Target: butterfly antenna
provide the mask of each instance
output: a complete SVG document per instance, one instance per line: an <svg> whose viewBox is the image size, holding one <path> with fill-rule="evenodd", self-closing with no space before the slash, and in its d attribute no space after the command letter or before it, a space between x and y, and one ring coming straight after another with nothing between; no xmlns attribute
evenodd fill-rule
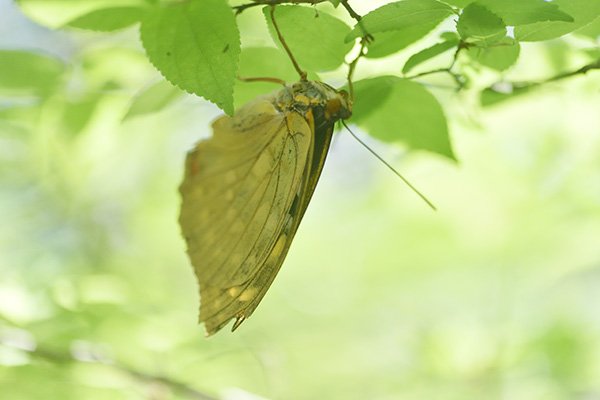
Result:
<svg viewBox="0 0 600 400"><path fill-rule="evenodd" d="M398 177L414 192L429 206L432 210L437 211L437 209L431 201L422 193L415 187L401 174L395 169L378 154L372 149L353 132L347 125L343 120L342 123L351 135L364 147L387 167Z"/></svg>
<svg viewBox="0 0 600 400"><path fill-rule="evenodd" d="M290 59L294 67L299 74L302 81L307 81L307 72L302 70L294 57L283 36L279 28L275 18L275 5L270 5L270 17L279 40Z"/></svg>

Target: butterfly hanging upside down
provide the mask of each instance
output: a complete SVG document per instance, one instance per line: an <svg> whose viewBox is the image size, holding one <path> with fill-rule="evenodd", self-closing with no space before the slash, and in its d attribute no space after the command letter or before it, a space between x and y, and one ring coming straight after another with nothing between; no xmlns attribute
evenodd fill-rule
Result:
<svg viewBox="0 0 600 400"><path fill-rule="evenodd" d="M235 317L234 330L252 314L270 286L282 264L319 179L331 140L335 122L350 117L352 105L346 93L321 82L302 80L273 94L258 98L239 109L233 117L222 116L213 123L213 138L199 142L187 156L184 180L180 188L182 199L180 223L187 247L200 287L200 321L204 323L207 335L213 335Z"/></svg>

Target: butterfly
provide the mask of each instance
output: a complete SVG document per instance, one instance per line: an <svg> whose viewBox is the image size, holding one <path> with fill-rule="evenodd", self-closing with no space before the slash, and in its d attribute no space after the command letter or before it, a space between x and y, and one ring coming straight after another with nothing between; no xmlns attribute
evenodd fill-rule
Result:
<svg viewBox="0 0 600 400"><path fill-rule="evenodd" d="M331 141L335 122L351 117L352 103L345 91L339 91L324 83L303 79L275 93L257 98L236 111L233 116L222 116L212 123L213 137L198 143L186 157L185 174L180 190L182 200L179 221L200 290L200 321L204 324L207 336L214 334L235 318L232 331L253 313L272 283L284 260L319 179Z"/></svg>

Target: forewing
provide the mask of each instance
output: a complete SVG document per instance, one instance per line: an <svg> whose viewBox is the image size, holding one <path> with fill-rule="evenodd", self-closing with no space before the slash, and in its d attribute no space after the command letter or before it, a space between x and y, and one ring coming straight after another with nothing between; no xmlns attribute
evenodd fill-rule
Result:
<svg viewBox="0 0 600 400"><path fill-rule="evenodd" d="M200 317L208 334L213 334L234 317L238 324L255 309L283 262L281 251L290 247L284 231L290 227L290 212L296 196L305 183L304 171L308 161L312 137L309 126L299 114L292 113L285 116L274 109L268 101L261 101L244 108L234 117L223 116L213 124L213 138L200 142L187 156L185 177L180 189L182 197L180 224L187 243L188 250L200 287L201 304Z"/></svg>

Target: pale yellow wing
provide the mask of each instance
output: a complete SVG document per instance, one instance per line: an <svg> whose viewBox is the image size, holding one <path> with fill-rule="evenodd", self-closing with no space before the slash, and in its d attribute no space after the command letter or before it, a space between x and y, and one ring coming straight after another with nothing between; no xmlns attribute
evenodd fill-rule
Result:
<svg viewBox="0 0 600 400"><path fill-rule="evenodd" d="M311 129L299 113L291 112L284 116L267 100L261 100L244 107L233 117L223 116L213 123L213 138L199 143L187 156L185 177L180 189L182 200L180 223L199 284L201 300L200 317L208 334L213 334L233 318L237 319L235 327L253 312L281 266L293 235L288 235L289 231L297 226L290 213L297 195L306 184L304 172L310 157L312 138Z"/></svg>

